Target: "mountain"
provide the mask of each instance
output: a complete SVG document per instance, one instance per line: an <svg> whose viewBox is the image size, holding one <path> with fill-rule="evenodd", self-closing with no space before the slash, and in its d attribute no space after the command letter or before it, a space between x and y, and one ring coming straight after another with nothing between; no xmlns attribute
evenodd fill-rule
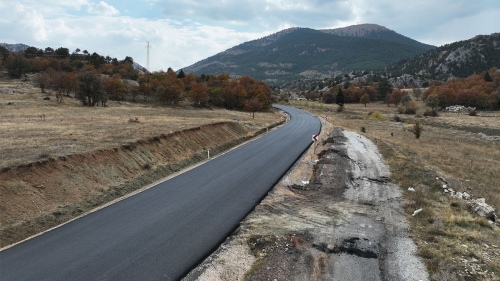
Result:
<svg viewBox="0 0 500 281"><path fill-rule="evenodd" d="M4 47L11 52L16 52L23 51L30 47L30 46L23 44L17 43L19 44L14 44L0 43L0 46L2 46Z"/></svg>
<svg viewBox="0 0 500 281"><path fill-rule="evenodd" d="M391 76L398 76L404 74L416 75L432 79L445 80L454 77L467 77L475 73L480 73L493 67L500 67L500 33L495 33L490 35L479 35L471 39L457 42L445 45L422 54L410 59L403 60L388 67L386 70Z"/></svg>
<svg viewBox="0 0 500 281"><path fill-rule="evenodd" d="M341 36L358 37L366 38L379 39L402 43L429 50L435 48L435 46L425 44L399 34L392 30L386 28L382 26L375 24L360 24L342 28L332 29L324 29L319 31L327 33Z"/></svg>
<svg viewBox="0 0 500 281"><path fill-rule="evenodd" d="M372 70L384 68L402 59L410 58L423 53L435 47L423 44L376 25L364 25L363 33L359 32L357 36L349 35L337 35L338 30L315 30L307 28L290 28L262 38L244 43L182 69L186 73L193 73L197 75L228 73L234 76L246 75L273 84L280 84L284 82L300 78L325 78L339 75L354 70ZM370 38L377 37L378 33L380 38Z"/></svg>

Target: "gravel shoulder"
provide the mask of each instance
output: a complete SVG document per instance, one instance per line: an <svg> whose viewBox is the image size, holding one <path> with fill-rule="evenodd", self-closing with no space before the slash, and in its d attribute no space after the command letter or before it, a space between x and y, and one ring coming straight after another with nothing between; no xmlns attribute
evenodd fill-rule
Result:
<svg viewBox="0 0 500 281"><path fill-rule="evenodd" d="M425 265L416 255L416 247L408 233L407 218L402 207L403 200L400 188L391 182L389 169L372 142L363 136L326 123L320 141L312 146L269 194L241 224L239 229L209 257L182 280L186 281L203 280L430 280Z"/></svg>

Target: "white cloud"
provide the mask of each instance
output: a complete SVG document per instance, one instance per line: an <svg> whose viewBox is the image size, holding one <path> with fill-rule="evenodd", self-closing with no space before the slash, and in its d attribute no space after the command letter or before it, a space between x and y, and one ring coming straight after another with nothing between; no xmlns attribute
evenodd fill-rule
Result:
<svg viewBox="0 0 500 281"><path fill-rule="evenodd" d="M89 4L88 9L87 11L91 14L102 16L116 16L120 15L120 13L117 9L101 0L98 4L93 3Z"/></svg>
<svg viewBox="0 0 500 281"><path fill-rule="evenodd" d="M382 25L408 37L427 43L437 45L470 38L478 34L488 34L499 31L500 21L500 0L483 0L479 3L459 0L419 0L405 1L381 0L376 2L365 0L287 0L195 1L153 0L142 0L132 4L116 0L97 1L83 0L24 0L8 1L0 0L0 42L13 43L23 43L40 48L51 47L65 47L71 50L78 48L121 59L130 56L140 64L146 65L146 40L151 43L150 58L152 71L170 67L177 69L187 66L241 43L262 37L289 27L334 28L359 23L374 23ZM134 5L145 5L149 8L140 11L141 18L135 18L127 15L134 14ZM165 18L146 18L149 10L162 11ZM116 7L123 11L123 16Z"/></svg>

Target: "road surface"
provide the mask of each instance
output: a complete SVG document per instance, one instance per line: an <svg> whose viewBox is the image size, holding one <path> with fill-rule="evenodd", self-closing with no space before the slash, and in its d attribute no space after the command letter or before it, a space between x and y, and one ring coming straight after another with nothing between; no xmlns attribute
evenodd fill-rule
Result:
<svg viewBox="0 0 500 281"><path fill-rule="evenodd" d="M294 163L311 143L311 136L320 132L320 121L314 116L295 108L276 106L290 113L291 120L283 126L262 137L169 180L114 204L0 252L0 280L178 280L220 244L238 225L239 221L245 217Z"/></svg>

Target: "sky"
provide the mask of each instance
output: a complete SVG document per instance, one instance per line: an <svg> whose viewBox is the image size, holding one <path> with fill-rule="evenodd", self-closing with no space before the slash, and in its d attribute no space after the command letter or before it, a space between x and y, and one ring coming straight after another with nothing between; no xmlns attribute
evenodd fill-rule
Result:
<svg viewBox="0 0 500 281"><path fill-rule="evenodd" d="M290 27L304 27L316 29L330 29L365 23L377 24L423 43L439 46L457 41L469 39L477 35L487 35L500 31L500 0L352 0L215 0L104 0L0 0L0 43L21 43L43 49L65 47L73 53L77 48L123 60L127 55L143 66L147 65L147 44L149 40L150 71L165 70L169 67L178 70L242 43L269 35Z"/></svg>

